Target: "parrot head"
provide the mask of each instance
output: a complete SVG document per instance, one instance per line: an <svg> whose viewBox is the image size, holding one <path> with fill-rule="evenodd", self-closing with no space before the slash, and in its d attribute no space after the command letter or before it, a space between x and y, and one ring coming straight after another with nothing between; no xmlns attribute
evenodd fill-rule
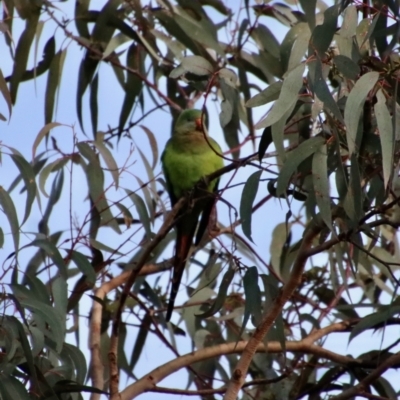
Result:
<svg viewBox="0 0 400 400"><path fill-rule="evenodd" d="M176 122L175 126L174 133L182 134L186 134L195 132L195 131L203 133L203 130L206 134L207 132L205 125L205 114L203 114L201 110L195 109L190 109L182 112L179 116ZM202 114L203 116L203 122L202 119Z"/></svg>

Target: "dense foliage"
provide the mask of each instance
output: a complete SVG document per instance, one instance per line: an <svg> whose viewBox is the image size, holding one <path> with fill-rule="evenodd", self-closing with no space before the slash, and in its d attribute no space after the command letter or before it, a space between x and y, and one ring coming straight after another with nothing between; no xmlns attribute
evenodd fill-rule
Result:
<svg viewBox="0 0 400 400"><path fill-rule="evenodd" d="M251 399L346 398L395 399L400 395L396 369L400 366L398 292L400 255L397 233L400 223L399 135L400 111L399 69L400 14L398 4L392 0L251 2L211 0L93 1L2 0L1 4L0 116L5 133L1 138L2 172L0 192L2 265L0 399L131 399L150 391L151 399L196 394L202 398ZM202 243L192 251L171 324L165 321L174 234L173 223L182 201L171 210L158 158L181 109L200 107L210 118L210 134L224 142L225 167L214 176L221 176L217 212ZM186 371L165 387L161 381L178 371ZM29 120L22 131L16 127L25 117Z"/></svg>

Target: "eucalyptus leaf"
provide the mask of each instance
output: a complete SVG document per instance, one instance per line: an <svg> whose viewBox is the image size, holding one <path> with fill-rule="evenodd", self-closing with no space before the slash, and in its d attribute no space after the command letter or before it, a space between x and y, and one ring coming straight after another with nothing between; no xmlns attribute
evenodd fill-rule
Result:
<svg viewBox="0 0 400 400"><path fill-rule="evenodd" d="M362 112L362 107L370 91L379 79L379 73L374 71L375 72L368 72L359 79L351 91L347 100L344 115L344 119L346 126L346 131L347 143L350 156L353 152L357 152L360 150L356 148L356 139L359 122Z"/></svg>

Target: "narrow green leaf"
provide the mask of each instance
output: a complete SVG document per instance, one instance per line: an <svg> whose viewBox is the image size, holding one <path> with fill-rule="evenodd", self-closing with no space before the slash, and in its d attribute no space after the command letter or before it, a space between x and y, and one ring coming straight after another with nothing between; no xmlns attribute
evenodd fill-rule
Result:
<svg viewBox="0 0 400 400"><path fill-rule="evenodd" d="M286 191L292 176L301 162L314 153L325 143L325 138L318 136L307 140L303 142L295 149L287 154L287 159L281 170L277 181L277 185L276 194L278 197L284 194Z"/></svg>
<svg viewBox="0 0 400 400"><path fill-rule="evenodd" d="M356 139L359 122L365 100L370 91L379 79L379 73L374 71L373 72L369 72L362 76L355 84L348 97L345 108L344 115L344 119L346 126L346 131L347 143L350 157L353 152L359 152L356 148Z"/></svg>
<svg viewBox="0 0 400 400"><path fill-rule="evenodd" d="M245 69L247 73L253 74L263 82L267 84L271 82L275 81L275 76L281 78L283 74L282 72L281 63L275 61L267 62L267 56L265 52L260 54L253 53L249 53L244 50L241 50L241 56L240 60L230 59L230 63L234 66Z"/></svg>
<svg viewBox="0 0 400 400"><path fill-rule="evenodd" d="M317 329L321 329L320 322L316 318L311 315L307 313L303 313L299 315L299 319L301 322L306 321L310 323L313 327Z"/></svg>
<svg viewBox="0 0 400 400"><path fill-rule="evenodd" d="M142 160L148 177L149 184L153 191L156 192L155 182L153 169L152 168L146 156L138 146L137 149Z"/></svg>
<svg viewBox="0 0 400 400"><path fill-rule="evenodd" d="M92 126L93 137L95 138L97 137L98 119L98 94L99 78L99 74L97 73L92 80L90 84L90 96L89 101L90 115Z"/></svg>
<svg viewBox="0 0 400 400"><path fill-rule="evenodd" d="M107 166L113 178L115 184L115 188L118 189L119 185L119 169L115 160L110 151L103 141L105 135L101 132L98 132L96 139L93 143L99 152Z"/></svg>
<svg viewBox="0 0 400 400"><path fill-rule="evenodd" d="M303 74L305 69L305 65L303 62L291 71L289 73L283 82L280 94L278 99L273 106L267 117L256 124L255 128L258 129L264 128L273 124L279 120L284 114L293 104L297 102L298 98L298 93L300 89L303 85Z"/></svg>
<svg viewBox="0 0 400 400"><path fill-rule="evenodd" d="M13 321L6 317L5 319L2 319L2 324L1 328L2 332L2 337L3 351L7 356L7 360L13 362L16 358L16 354L19 349L19 343L15 339L18 335L17 327L11 322ZM14 304L16 305L15 299L11 298L14 300Z"/></svg>
<svg viewBox="0 0 400 400"><path fill-rule="evenodd" d="M314 154L312 163L312 167L313 185L317 204L322 218L325 223L331 231L333 230L332 221L331 204L329 182L328 176L327 159L328 158L327 151L327 147L324 143Z"/></svg>
<svg viewBox="0 0 400 400"><path fill-rule="evenodd" d="M189 36L177 23L173 15L167 10L160 8L158 10L154 10L153 14L158 21L172 37L177 39L184 47L184 49L189 48L193 54L201 54L204 52L203 48Z"/></svg>
<svg viewBox="0 0 400 400"><path fill-rule="evenodd" d="M47 124L39 131L39 132L34 141L34 143L32 147L32 159L35 159L36 151L38 146L44 137L47 136L51 129L55 127L57 127L63 125L57 122L52 122Z"/></svg>
<svg viewBox="0 0 400 400"><path fill-rule="evenodd" d="M103 251L110 252L108 253L122 255L122 253L117 251L113 248L109 246L108 246L101 242L92 238L90 240L91 247L92 246L96 249Z"/></svg>
<svg viewBox="0 0 400 400"><path fill-rule="evenodd" d="M369 17L362 19L356 28L355 43L356 51L353 51L352 57L354 62L358 62L361 57L365 57L370 54L371 46L371 41L375 41L374 46L378 51L382 59L386 58L383 52L388 48L387 35L376 35L376 32L370 40L365 40L365 38L369 36L370 28L374 23L378 23L375 27L379 28L375 32L384 31L386 28L386 22L384 22L384 27L379 25L379 20L383 21L387 17L383 17L383 13L377 13L373 21ZM374 62L377 60L376 58Z"/></svg>
<svg viewBox="0 0 400 400"><path fill-rule="evenodd" d="M350 319L359 319L359 316L355 310L343 297L337 298L337 294L330 288L326 286L321 286L315 289L315 294L317 297L319 302L324 304L328 306L334 301L336 305L336 309L340 314L340 318L345 319L343 320Z"/></svg>
<svg viewBox="0 0 400 400"><path fill-rule="evenodd" d="M41 153L30 164L36 177L37 173L38 174L47 161L47 159L40 159L43 155L43 153ZM21 173L20 175L16 177L12 183L10 185L8 192L11 193L19 183L20 182L22 178ZM21 153L16 150L17 149L11 148L10 148L14 154L18 154L22 157ZM21 190L21 192L25 190L25 188Z"/></svg>
<svg viewBox="0 0 400 400"><path fill-rule="evenodd" d="M243 120L246 126L250 131L251 138L254 144L255 136L254 138L255 133L253 127L254 127L253 110L244 106L242 100L238 106L239 110L240 119L244 119ZM238 70L240 83L239 90L243 95L243 99L246 103L251 98L249 78L247 71L246 71L241 64ZM241 115L241 109L245 117ZM224 81L227 82L227 80Z"/></svg>
<svg viewBox="0 0 400 400"><path fill-rule="evenodd" d="M257 107L266 104L279 98L280 93L282 88L283 82L279 81L278 81L271 84L266 88L246 102L246 107Z"/></svg>
<svg viewBox="0 0 400 400"><path fill-rule="evenodd" d="M172 70L169 76L171 78L178 78L182 75L188 72L201 76L209 75L213 73L213 67L210 62L200 56L194 55L190 56L184 57L178 67Z"/></svg>
<svg viewBox="0 0 400 400"><path fill-rule="evenodd" d="M202 318L207 318L213 315L219 311L222 307L225 301L228 289L235 275L235 272L231 267L224 275L221 282L217 296L214 302L210 308L206 312L202 314L198 314L197 317Z"/></svg>
<svg viewBox="0 0 400 400"><path fill-rule="evenodd" d="M300 30L295 42L294 42L289 59L288 64L288 71L289 71L296 67L305 57L308 46L310 42L311 32L307 23L298 23L304 25L302 30Z"/></svg>
<svg viewBox="0 0 400 400"><path fill-rule="evenodd" d="M317 0L299 0L299 2L301 6L305 13L310 29L311 30L315 29L316 19L316 8Z"/></svg>
<svg viewBox="0 0 400 400"><path fill-rule="evenodd" d="M39 20L36 29L35 39L34 54L34 63L36 67L37 61L38 46L43 29L44 25L44 21ZM34 79L36 79L37 75L37 71L35 66L34 71Z"/></svg>
<svg viewBox="0 0 400 400"><path fill-rule="evenodd" d="M127 189L126 188L126 193L128 194L135 206L139 216L139 218L142 223L146 233L146 237L150 238L152 233L151 228L150 219L147 211L146 206L143 200L140 196L133 192Z"/></svg>
<svg viewBox="0 0 400 400"><path fill-rule="evenodd" d="M47 80L45 96L45 124L51 123L53 118L53 114L55 106L55 100L58 88L59 88L61 77L63 62L65 58L66 54L66 49L61 51L57 52L52 61L50 66Z"/></svg>
<svg viewBox="0 0 400 400"><path fill-rule="evenodd" d="M15 251L16 255L19 250L19 224L17 215L15 207L13 202L10 196L6 190L0 185L0 204L9 222L13 239Z"/></svg>
<svg viewBox="0 0 400 400"><path fill-rule="evenodd" d="M33 68L25 71L22 76L20 82L22 82L34 79L43 74L48 70L55 55L55 37L51 36L46 43L43 50L43 59L36 64L36 60Z"/></svg>
<svg viewBox="0 0 400 400"><path fill-rule="evenodd" d="M58 276L51 282L51 290L53 298L54 304L54 308L61 318L64 320L66 319L67 308L68 298L68 288L66 280L62 276Z"/></svg>
<svg viewBox="0 0 400 400"><path fill-rule="evenodd" d="M154 172L146 156L138 146L137 149L142 160L147 174L149 184L147 188L142 180L135 175L135 177L138 181L145 195L145 197L148 207L149 213L151 217L151 220L153 220L154 206L153 196L151 193L157 193L156 182L154 175Z"/></svg>
<svg viewBox="0 0 400 400"><path fill-rule="evenodd" d="M56 312L54 308L37 300L33 294L23 286L18 284L10 285L14 295L20 302L21 306L36 314L48 324L51 331L44 327L43 330L44 335L48 337L54 341L56 345L56 350L60 353L65 337L65 320Z"/></svg>
<svg viewBox="0 0 400 400"><path fill-rule="evenodd" d="M309 76L312 83L311 89L323 103L324 109L329 112L333 114L340 122L344 121L340 110L336 102L333 97L325 79L325 75L323 70L323 66L321 61L318 57L316 60L308 63L309 72Z"/></svg>
<svg viewBox="0 0 400 400"><path fill-rule="evenodd" d="M268 275L264 274L260 274L261 279L263 283L264 288L263 293L265 297L265 301L263 305L263 309L268 310L273 304L275 300L279 293L279 283L277 279L271 274ZM286 352L286 339L284 323L282 315L282 311L278 316L275 321L275 325L268 335L264 340L275 340L279 341L284 352ZM281 224L284 229L285 237L284 241L281 245L280 250L283 247L287 237L285 224ZM272 243L271 248L272 250Z"/></svg>
<svg viewBox="0 0 400 400"><path fill-rule="evenodd" d="M10 93L8 89L7 84L5 80L2 72L0 68L0 92L2 93L3 97L6 102L8 108L9 114L9 118L11 117L12 111L12 102Z"/></svg>
<svg viewBox="0 0 400 400"><path fill-rule="evenodd" d="M119 121L119 133L121 133L130 114L131 114L135 101L142 91L143 85L142 80L136 74L130 73L128 70L126 81L124 87L125 94L123 104L121 110ZM127 54L127 66L134 70L142 71L144 67L144 60L143 51L140 46L137 46L134 42L129 48Z"/></svg>
<svg viewBox="0 0 400 400"><path fill-rule="evenodd" d="M386 306L378 312L368 315L360 320L357 324L352 330L350 334L348 344L357 336L366 330L373 329L376 325L380 325L385 322L391 317L396 314L400 312L400 306Z"/></svg>
<svg viewBox="0 0 400 400"><path fill-rule="evenodd" d="M340 55L347 57L352 59L354 45L358 20L358 13L357 8L353 5L348 5L345 9L343 13L343 21L340 27L340 30L336 36L336 40Z"/></svg>
<svg viewBox="0 0 400 400"><path fill-rule="evenodd" d="M48 222L51 215L54 209L54 205L60 200L61 195L64 184L64 170L60 168L57 172L52 184L49 200L47 204L45 212L42 219L39 223L39 232L47 236L49 235Z"/></svg>
<svg viewBox="0 0 400 400"><path fill-rule="evenodd" d="M131 213L127 207L120 203L115 203L116 207L119 208L119 209L123 216L125 223L127 226L129 228L133 220L133 217Z"/></svg>
<svg viewBox="0 0 400 400"><path fill-rule="evenodd" d="M76 370L76 382L81 384L84 383L86 377L87 371L87 365L85 357L79 348L70 344L64 342L63 346L66 351L73 362Z"/></svg>
<svg viewBox="0 0 400 400"><path fill-rule="evenodd" d="M94 59L87 54L83 60L80 66L78 77L78 81L77 96L76 102L78 119L80 125L83 131L82 108L82 104L83 96L92 80L96 71L99 61L100 60ZM90 114L93 116L93 113Z"/></svg>
<svg viewBox="0 0 400 400"><path fill-rule="evenodd" d="M10 93L13 105L15 104L19 85L25 72L30 52L31 46L33 42L36 32L37 25L39 21L40 13L40 9L39 7L33 12L31 12L29 16L26 20L26 24L24 30L20 36L15 52L15 56L13 65L13 69L10 81Z"/></svg>
<svg viewBox="0 0 400 400"><path fill-rule="evenodd" d="M97 98L98 76L94 79L95 74L101 57L95 58L92 53L88 51L80 66L78 78L77 101L76 100L78 119L83 130L82 109L82 100L85 92L89 85L91 85L90 108L94 138L97 131ZM105 49L112 37L116 27L110 22L121 18L116 17L117 10L123 0L108 0L98 14L96 21L91 34L91 40L96 44L95 48L101 51ZM87 11L87 5L84 1L79 8L76 8L76 12L81 12L85 15ZM79 28L83 31L85 35L88 33L88 28L79 23Z"/></svg>
<svg viewBox="0 0 400 400"><path fill-rule="evenodd" d="M253 318L253 324L256 328L261 320L262 315L261 298L261 292L258 283L258 271L256 266L247 269L243 279L243 284L245 295L245 308L242 328L240 333L242 333L251 314Z"/></svg>
<svg viewBox="0 0 400 400"><path fill-rule="evenodd" d="M38 247L45 251L45 252L51 259L58 268L61 275L65 280L68 277L67 272L67 268L65 263L58 249L53 243L46 239L36 239L30 243L29 246L33 246Z"/></svg>
<svg viewBox="0 0 400 400"><path fill-rule="evenodd" d="M28 365L30 375L30 379L33 385L37 386L37 379L35 366L30 344L29 342L23 326L19 320L13 316L7 317L16 325L18 332L19 340L21 344L22 349Z"/></svg>
<svg viewBox="0 0 400 400"><path fill-rule="evenodd" d="M50 300L50 294L49 289L37 276L31 275L25 275L23 280L24 284L28 287L33 296L38 300L50 306L52 305L51 301Z"/></svg>
<svg viewBox="0 0 400 400"><path fill-rule="evenodd" d="M29 276L35 276L40 266L45 261L43 249L39 249L32 257L27 263L27 266L25 272L25 277L22 282L24 285L26 282L26 277ZM47 241L48 240L55 245L57 244L63 232L59 231L58 231L48 237Z"/></svg>
<svg viewBox="0 0 400 400"><path fill-rule="evenodd" d="M174 19L180 27L189 37L198 42L202 44L204 47L214 49L219 55L223 56L225 55L221 45L218 41L216 35L216 29L210 24L207 30L202 24L203 20L198 21L190 16L180 8L179 14L174 14Z"/></svg>
<svg viewBox="0 0 400 400"><path fill-rule="evenodd" d="M240 217L242 221L242 229L244 234L252 241L251 232L252 211L253 203L255 199L258 189L260 178L263 171L256 171L251 175L246 182L242 192L241 200L240 205Z"/></svg>
<svg viewBox="0 0 400 400"><path fill-rule="evenodd" d="M154 219L155 209L154 199L152 194L148 187L138 176L134 175L134 176L138 182L139 186L143 192L145 201L149 215L151 223L152 224L154 223Z"/></svg>
<svg viewBox="0 0 400 400"><path fill-rule="evenodd" d="M386 99L381 88L376 93L377 98L377 102L374 106L375 115L377 120L382 151L382 164L384 180L384 185L385 189L386 189L390 180L393 169L394 145L395 145L394 138L393 125L391 116L386 104Z"/></svg>
<svg viewBox="0 0 400 400"><path fill-rule="evenodd" d="M50 197L47 193L45 189L46 182L51 172L53 172L59 170L65 166L69 159L68 158L62 157L50 163L44 168L42 170L39 175L39 188L43 195L48 198Z"/></svg>
<svg viewBox="0 0 400 400"><path fill-rule="evenodd" d="M319 57L324 57L324 55L330 45L332 41L337 28L338 9L338 5L335 5L325 10L324 15L324 21L322 25L319 25L314 28L310 42L310 50L309 55L311 56L315 51Z"/></svg>
<svg viewBox="0 0 400 400"><path fill-rule="evenodd" d="M279 42L271 31L268 27L262 24L258 23L256 27L251 30L251 37L255 40L259 47L261 47L264 51L269 53L279 61L280 55L280 47Z"/></svg>
<svg viewBox="0 0 400 400"><path fill-rule="evenodd" d="M111 55L118 47L127 42L131 40L130 39L129 37L122 33L117 33L116 35L112 37L104 51L103 55L103 59L105 59Z"/></svg>
<svg viewBox="0 0 400 400"><path fill-rule="evenodd" d="M226 16L230 16L232 11L224 4L223 0L206 0L201 3L211 7L212 7L220 13Z"/></svg>
<svg viewBox="0 0 400 400"><path fill-rule="evenodd" d="M226 68L221 68L218 72L218 74L220 78L224 79L225 83L230 86L234 88L238 87L237 86L238 78L235 72L230 69Z"/></svg>
<svg viewBox="0 0 400 400"><path fill-rule="evenodd" d="M372 385L379 395L387 399L396 399L398 396L398 394L392 385L393 384L394 386L395 382L394 380L390 382L382 376L379 377L379 378L372 383ZM385 352L385 356L396 355L390 352L389 353L389 354Z"/></svg>
<svg viewBox="0 0 400 400"><path fill-rule="evenodd" d="M361 51L365 46L365 45L369 39L374 33L375 35L375 28L379 18L379 17L383 15L380 13L376 13L372 21L372 23L369 18L365 18L368 22L367 27L368 25L368 30L366 35L362 35L361 32L357 32L357 40ZM364 20L360 22L359 26L362 24L360 23L364 21Z"/></svg>
<svg viewBox="0 0 400 400"><path fill-rule="evenodd" d="M77 146L80 152L89 162L85 169L87 179L88 183L90 196L101 217L102 223L113 228L117 233L121 233L119 226L112 214L104 193L104 174L99 162L97 154L93 151L87 143L79 142Z"/></svg>
<svg viewBox="0 0 400 400"><path fill-rule="evenodd" d="M94 285L96 281L96 274L91 264L88 260L87 256L77 251L71 251L71 258L82 273L82 274L86 276L86 281L90 286L94 286Z"/></svg>
<svg viewBox="0 0 400 400"><path fill-rule="evenodd" d="M232 154L235 159L239 158L240 153L239 140L238 134L240 127L240 122L239 115L241 107L241 101L239 95L238 90L227 84L226 84L224 79L219 79L220 88L224 99L223 103L229 102L232 107L232 113L229 122L223 126L222 125L225 139L230 149L234 150ZM225 123L227 121L220 121Z"/></svg>
<svg viewBox="0 0 400 400"><path fill-rule="evenodd" d="M25 400L32 400L28 393L24 385L17 379L10 375L3 374L0 375L0 393L2 399Z"/></svg>
<svg viewBox="0 0 400 400"><path fill-rule="evenodd" d="M271 264L273 268L277 275L283 278L281 268L281 263L282 257L288 238L291 234L290 229L290 223L289 225L284 222L276 225L272 232L272 238L270 246Z"/></svg>
<svg viewBox="0 0 400 400"><path fill-rule="evenodd" d="M88 27L88 22L86 17L88 12L90 1L91 0L77 0L75 3L75 15L74 13L75 18L74 19L77 30L80 36L84 38L89 38L90 36L89 30Z"/></svg>
<svg viewBox="0 0 400 400"><path fill-rule="evenodd" d="M191 298L195 294L201 290L206 287L210 287L212 288L216 285L216 281L221 272L222 264L215 262L218 257L217 254L215 256L210 258L207 263L204 269L200 273L200 277L198 285L194 292L191 294Z"/></svg>
<svg viewBox="0 0 400 400"><path fill-rule="evenodd" d="M272 132L271 127L266 127L268 128L265 128L262 134L258 150L258 158L260 162L264 156L269 146L273 141L272 136Z"/></svg>
<svg viewBox="0 0 400 400"><path fill-rule="evenodd" d="M44 335L42 331L36 327L32 326L29 327L29 328L32 345L32 353L33 357L37 357L43 350L45 342Z"/></svg>
<svg viewBox="0 0 400 400"><path fill-rule="evenodd" d="M357 161L357 156L354 152L351 157L350 174L350 180L347 191L346 196L344 200L343 206L346 212L350 219L351 223L351 227L355 228L358 224L363 212L362 207L364 195L361 186L361 178L360 174L359 165Z"/></svg>
<svg viewBox="0 0 400 400"><path fill-rule="evenodd" d="M153 170L156 166L159 159L159 154L157 141L153 132L148 128L142 125L139 126L141 127L146 134L148 138L152 152L153 157L153 161L151 165L151 167Z"/></svg>
<svg viewBox="0 0 400 400"><path fill-rule="evenodd" d="M35 176L32 166L21 156L17 154L12 154L11 157L15 164L17 166L24 181L27 192L27 197L26 202L25 213L24 218L21 225L23 225L29 216L31 211L32 205L36 195L37 189L36 187Z"/></svg>
<svg viewBox="0 0 400 400"><path fill-rule="evenodd" d="M186 49L186 47L180 42L172 38L160 31L152 28L151 32L156 38L162 40L170 51L171 51L174 57L179 61L181 61L184 57L183 58L183 53Z"/></svg>
<svg viewBox="0 0 400 400"><path fill-rule="evenodd" d="M284 143L285 137L285 130L287 123L289 117L291 116L296 105L294 102L291 107L285 112L279 120L272 124L271 129L272 137L277 153L278 153L277 160L281 165L285 162L287 157L286 155L286 151Z"/></svg>
<svg viewBox="0 0 400 400"><path fill-rule="evenodd" d="M117 65L113 64L111 66L116 78L122 89L126 88L125 87L125 76L124 72L121 67L117 66L118 64L122 65L122 64L119 57L118 58L118 54L113 54L113 56Z"/></svg>
<svg viewBox="0 0 400 400"><path fill-rule="evenodd" d="M280 3L275 3L273 6L273 13L270 15L274 17L274 18L285 26L287 27L292 26L298 23L299 17L297 17L293 9L288 5L282 2ZM291 0L289 0L289 5L291 2Z"/></svg>
<svg viewBox="0 0 400 400"><path fill-rule="evenodd" d="M134 371L134 368L142 353L145 345L146 341L152 322L152 316L147 312L141 321L141 324L138 332L136 338L135 344L134 344L129 365L131 371Z"/></svg>
<svg viewBox="0 0 400 400"><path fill-rule="evenodd" d="M229 100L225 99L221 102L221 111L219 115L220 124L222 128L226 127L231 120L232 120L233 112L233 107Z"/></svg>
<svg viewBox="0 0 400 400"><path fill-rule="evenodd" d="M336 55L333 60L335 64L339 70L345 77L349 79L356 80L358 76L360 73L360 67L351 59L343 55Z"/></svg>
<svg viewBox="0 0 400 400"><path fill-rule="evenodd" d="M305 30L309 32L310 30L308 24L304 23L300 23L296 21L287 33L280 46L280 55L279 60L281 65L280 68L282 71L282 73L287 73L288 69L289 61L292 53L292 49L295 42L298 36ZM281 75L278 76L281 77Z"/></svg>

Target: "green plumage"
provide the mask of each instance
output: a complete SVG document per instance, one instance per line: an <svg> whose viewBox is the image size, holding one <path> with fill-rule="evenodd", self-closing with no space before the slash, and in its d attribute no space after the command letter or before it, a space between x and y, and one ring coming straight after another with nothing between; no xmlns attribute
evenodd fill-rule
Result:
<svg viewBox="0 0 400 400"><path fill-rule="evenodd" d="M177 236L176 243L172 284L166 319L169 321L172 313L175 299L183 273L186 261L200 217L201 219L197 232L195 244L198 244L207 228L209 219L215 202L215 196L210 192L216 192L219 179L212 180L207 188L195 188L196 184L204 177L223 167L223 159L218 155L223 153L220 147L216 141L209 137L207 132L203 132L204 126L201 120L202 112L194 109L184 111L178 118L171 138L167 143L161 158L163 169L172 206L182 197L190 193L190 200L187 206L182 209L178 216L176 227Z"/></svg>

